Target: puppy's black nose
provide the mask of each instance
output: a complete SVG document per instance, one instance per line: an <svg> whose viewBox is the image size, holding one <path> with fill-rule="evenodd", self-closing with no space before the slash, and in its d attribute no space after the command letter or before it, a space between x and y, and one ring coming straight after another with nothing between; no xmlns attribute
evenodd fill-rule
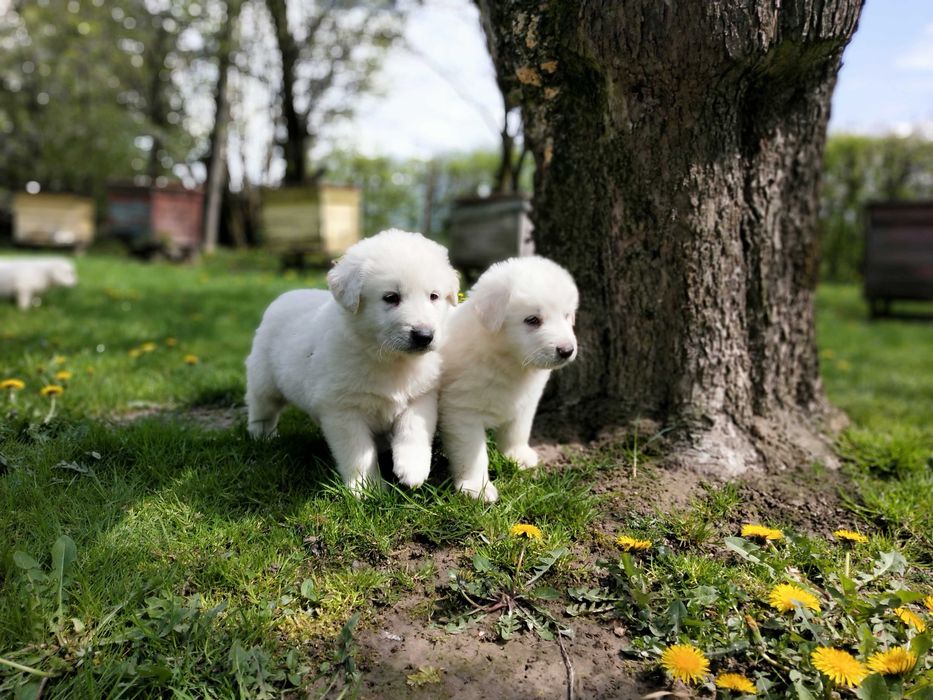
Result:
<svg viewBox="0 0 933 700"><path fill-rule="evenodd" d="M410 335L412 346L418 348L424 348L431 344L434 337L434 333L432 329L421 327L412 328Z"/></svg>
<svg viewBox="0 0 933 700"><path fill-rule="evenodd" d="M572 345L567 345L563 346L557 346L556 351L557 355L562 359L566 359L570 357L573 353L574 349Z"/></svg>

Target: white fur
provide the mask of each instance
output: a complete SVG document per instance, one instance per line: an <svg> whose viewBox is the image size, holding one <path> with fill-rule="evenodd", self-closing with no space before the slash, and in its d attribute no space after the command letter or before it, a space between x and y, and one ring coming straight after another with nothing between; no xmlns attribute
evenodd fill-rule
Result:
<svg viewBox="0 0 933 700"><path fill-rule="evenodd" d="M42 293L54 286L74 287L78 280L74 264L65 258L57 257L34 257L30 258L0 258L0 298L14 298L20 310L28 310Z"/></svg>
<svg viewBox="0 0 933 700"><path fill-rule="evenodd" d="M389 230L355 244L327 275L330 290L302 290L285 293L269 306L256 333L246 365L249 432L255 437L273 434L281 411L288 402L303 410L319 423L344 481L357 496L367 484L377 487L382 482L378 467L376 439L388 437L393 452L394 473L406 486L417 487L428 477L437 413L437 392L441 360L437 350L444 338L448 308L456 304L460 281L448 261L446 248L415 233ZM435 333L430 345L420 349L413 346L412 329ZM382 299L389 292L400 295L397 306Z"/></svg>
<svg viewBox="0 0 933 700"><path fill-rule="evenodd" d="M471 291L468 300L454 311L449 324L448 339L441 351L443 364L439 409L441 433L456 488L474 497L495 501L499 494L489 479L485 430L494 429L499 449L525 469L538 464L538 456L529 444L530 431L539 400L551 371L575 359L577 347L573 327L578 301L578 291L570 273L555 263L540 256L510 259L492 266L479 279ZM541 320L540 325L534 326L525 322L533 316ZM561 358L558 347L571 354Z"/></svg>

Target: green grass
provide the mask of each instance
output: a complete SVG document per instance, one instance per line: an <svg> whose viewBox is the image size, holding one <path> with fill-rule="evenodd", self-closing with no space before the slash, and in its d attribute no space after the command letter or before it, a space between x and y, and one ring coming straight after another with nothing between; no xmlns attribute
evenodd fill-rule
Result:
<svg viewBox="0 0 933 700"><path fill-rule="evenodd" d="M426 614L453 628L482 618L455 586L434 590L438 567L430 553L450 552L466 587L491 601L513 598L535 608L542 635L558 633L574 620L560 614L562 606L584 605L575 613L607 612L642 585L654 606L682 599L692 614L714 588L723 614L762 593L769 579L758 566L724 551L721 543L743 511L738 487L709 488L686 509L638 514L590 490L602 474L630 468L630 446L576 455L568 468L535 474L521 472L496 454L492 462L503 499L491 508L453 493L441 482L413 492L393 489L358 502L338 484L321 436L295 411L285 412L279 439L260 445L247 439L242 415L243 361L262 310L276 295L299 284L321 284L321 274L280 278L269 258L223 255L197 267L150 266L110 256L79 259L80 287L48 294L42 307L25 314L0 307L0 378L21 377L28 386L14 398L0 397L0 651L0 658L34 670L22 671L0 665L0 697L20 688L36 690L49 673L42 697L266 697L288 688L353 687L352 630L358 612L364 626L382 607L410 594L424 596ZM918 563L930 564L930 517L933 369L921 349L933 347L933 326L899 321L867 322L855 289L832 286L819 294L819 327L828 392L855 422L841 444L863 499L854 505L873 536L861 564L896 546ZM840 549L818 539L794 536L791 547L769 554L774 571L796 568L824 583L844 562ZM658 542L657 556L632 579L612 546L593 530L599 522ZM632 658L649 659L658 642L683 633L660 618L632 643ZM515 522L531 522L543 529L544 541L518 544L507 533ZM63 369L73 372L46 423L53 402L37 392ZM530 591L522 588L542 558L565 549ZM53 545L68 549L63 535L74 541L75 559L56 568ZM397 551L413 546L427 552L416 564L400 563ZM644 481L658 480L657 468L639 461ZM512 637L516 620L505 620L497 629ZM711 629L695 638L713 643L719 633ZM149 342L155 349L131 354Z"/></svg>
<svg viewBox="0 0 933 700"><path fill-rule="evenodd" d="M859 483L865 517L882 525L910 545L918 558L928 565L933 564L933 509L929 505L933 490L933 321L887 319L870 322L866 320L866 307L857 290L849 286L823 286L819 294L818 327L824 380L831 400L846 411L853 424L840 441L841 453L850 460L851 472Z"/></svg>

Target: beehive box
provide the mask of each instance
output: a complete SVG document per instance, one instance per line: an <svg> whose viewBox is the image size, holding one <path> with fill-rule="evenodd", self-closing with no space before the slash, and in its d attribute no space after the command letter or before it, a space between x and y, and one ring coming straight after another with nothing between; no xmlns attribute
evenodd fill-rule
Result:
<svg viewBox="0 0 933 700"><path fill-rule="evenodd" d="M152 187L128 185L111 185L108 189L108 228L111 234L126 240L134 248L140 248L159 243L166 243L180 250L188 252L197 250L200 246L202 237L204 194L201 189L188 189L176 184L159 187Z"/></svg>
<svg viewBox="0 0 933 700"><path fill-rule="evenodd" d="M532 235L533 227L530 219L531 205L526 197L518 195L503 195L484 198L470 198L460 199L455 202L448 219L449 248L451 261L456 267L468 272L481 272L494 263L512 257L534 254L534 245Z"/></svg>
<svg viewBox="0 0 933 700"><path fill-rule="evenodd" d="M33 247L47 247L81 249L88 247L94 238L94 203L91 198L65 193L16 193L13 198L13 240L18 245Z"/></svg>
<svg viewBox="0 0 933 700"><path fill-rule="evenodd" d="M336 258L361 238L361 192L357 187L326 184L287 187L264 190L262 194L262 212L264 245L271 251L285 255L322 255L329 258Z"/></svg>
<svg viewBox="0 0 933 700"><path fill-rule="evenodd" d="M867 206L867 221L864 262L865 295L874 314L889 312L891 300L933 300L933 202L880 202Z"/></svg>

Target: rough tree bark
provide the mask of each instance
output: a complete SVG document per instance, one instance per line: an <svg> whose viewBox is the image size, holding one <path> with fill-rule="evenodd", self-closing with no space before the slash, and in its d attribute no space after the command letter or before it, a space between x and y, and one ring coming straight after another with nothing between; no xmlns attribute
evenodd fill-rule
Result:
<svg viewBox="0 0 933 700"><path fill-rule="evenodd" d="M272 18L282 67L282 95L281 104L286 136L282 143L286 168L284 184L301 184L305 179L307 159L306 150L309 138L308 125L308 114L297 109L295 90L300 53L299 48L288 27L286 0L266 0L266 5Z"/></svg>
<svg viewBox="0 0 933 700"><path fill-rule="evenodd" d="M856 27L863 0L707 0L703 2L478 0L497 69L520 93L527 140L536 159L534 222L537 251L564 263L575 276L583 296L578 321L580 360L556 374L541 413L587 434L640 417L661 420L680 438L681 456L697 467L732 475L754 466L778 466L830 455L824 432L836 416L821 390L815 341L813 296L817 278L817 189L831 94L843 51Z"/></svg>
<svg viewBox="0 0 933 700"><path fill-rule="evenodd" d="M226 5L227 15L217 38L217 65L218 75L214 93L215 115L210 137L210 150L206 160L207 178L205 184L205 207L203 245L204 253L213 254L217 247L218 243L223 200L228 181L227 149L228 133L228 125L230 118L230 102L228 94L228 73L232 64L235 47L233 36L242 5L241 0L234 0Z"/></svg>

